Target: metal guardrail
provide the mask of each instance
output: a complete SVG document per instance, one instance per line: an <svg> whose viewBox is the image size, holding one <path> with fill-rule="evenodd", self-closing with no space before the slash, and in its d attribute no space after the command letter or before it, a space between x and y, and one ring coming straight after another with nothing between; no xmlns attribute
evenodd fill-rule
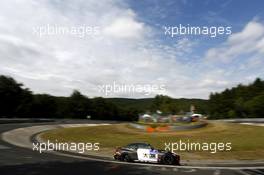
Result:
<svg viewBox="0 0 264 175"><path fill-rule="evenodd" d="M217 121L231 122L233 123L264 123L264 118L239 118L235 119L226 119L214 120Z"/></svg>

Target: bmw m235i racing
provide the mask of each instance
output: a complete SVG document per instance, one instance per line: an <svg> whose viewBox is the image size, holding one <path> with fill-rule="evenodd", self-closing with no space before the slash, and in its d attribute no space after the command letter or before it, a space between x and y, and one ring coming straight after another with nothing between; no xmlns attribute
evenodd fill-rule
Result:
<svg viewBox="0 0 264 175"><path fill-rule="evenodd" d="M154 149L150 144L144 143L133 143L124 147L120 147L116 149L114 155L114 159L117 160L129 162L140 162L157 163L171 165L180 165L180 156L176 154L169 152L170 151L160 150Z"/></svg>

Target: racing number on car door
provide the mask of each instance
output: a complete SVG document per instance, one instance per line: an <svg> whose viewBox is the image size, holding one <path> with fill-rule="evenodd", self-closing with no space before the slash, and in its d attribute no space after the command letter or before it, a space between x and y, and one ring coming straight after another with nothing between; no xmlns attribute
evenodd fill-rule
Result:
<svg viewBox="0 0 264 175"><path fill-rule="evenodd" d="M149 158L154 159L156 158L156 155L154 154L149 154Z"/></svg>
<svg viewBox="0 0 264 175"><path fill-rule="evenodd" d="M155 162L157 161L157 157L155 153L151 153L151 150L147 149L139 149L137 150L138 160L141 161L151 162Z"/></svg>

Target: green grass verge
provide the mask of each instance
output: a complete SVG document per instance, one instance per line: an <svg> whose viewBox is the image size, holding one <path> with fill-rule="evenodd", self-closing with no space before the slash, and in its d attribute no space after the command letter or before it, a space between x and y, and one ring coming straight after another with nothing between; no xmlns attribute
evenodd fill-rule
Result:
<svg viewBox="0 0 264 175"><path fill-rule="evenodd" d="M173 142L178 142L179 140L186 141L203 143L204 142L210 143L211 142L232 142L232 150L227 152L223 151L219 151L213 154L209 152L201 151L183 152L185 151L178 152L184 160L192 159L190 160L209 159L225 160L242 159L246 159L250 160L255 159L264 159L264 127L258 126L250 126L232 123L210 122L207 126L203 128L184 131L166 132L161 132L147 133L133 128L125 124L120 124L105 126L79 127L77 128L67 128L54 130L43 133L41 137L46 140L61 142L100 142L100 149L99 154L105 154L111 156L114 150L118 146L122 146L134 142L147 142L160 149L164 149L164 143Z"/></svg>

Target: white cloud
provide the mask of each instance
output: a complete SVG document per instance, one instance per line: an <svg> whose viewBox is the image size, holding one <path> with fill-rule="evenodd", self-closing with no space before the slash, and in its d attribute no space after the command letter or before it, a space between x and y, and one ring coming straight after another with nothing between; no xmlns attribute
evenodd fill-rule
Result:
<svg viewBox="0 0 264 175"><path fill-rule="evenodd" d="M144 33L144 31L145 27L143 23L136 21L135 22L134 16L135 16L132 12L131 15L127 17L119 17L114 20L111 24L107 26L103 29L103 33L106 35L123 39L136 39L141 38Z"/></svg>
<svg viewBox="0 0 264 175"><path fill-rule="evenodd" d="M264 54L263 50L264 48L263 42L264 36L264 25L260 22L252 20L243 28L241 32L234 33L227 38L228 39L218 46L208 49L203 60L199 63L201 64L196 66L204 75L197 84L197 85L205 88L210 92L222 91L226 88L230 88L240 83L248 83L253 81L257 77L263 78L264 74L264 68L263 66L264 62L263 58Z"/></svg>
<svg viewBox="0 0 264 175"><path fill-rule="evenodd" d="M206 54L206 59L209 61L226 63L230 63L231 62L235 59L244 54L255 53L262 52L264 48L263 40L264 38L264 26L262 23L255 21L250 21L241 32L235 33L229 36L229 37L226 42L222 44L222 46L214 48L209 49Z"/></svg>
<svg viewBox="0 0 264 175"><path fill-rule="evenodd" d="M1 20L5 25L0 26L0 57L1 61L0 70L0 74L7 74L12 76L23 83L35 92L42 93L50 93L56 95L69 95L73 89L78 89L89 96L100 96L104 95L98 92L98 86L104 84L110 84L114 81L121 84L161 84L170 82L172 80L178 82L185 81L182 68L175 58L162 50L155 47L155 43L149 40L150 31L150 27L137 20L136 15L132 10L127 8L119 1L107 1L102 2L92 1L54 1L35 1L12 1L3 3L0 8ZM40 37L33 32L34 27L40 27L48 25L52 25L69 27L82 25L91 26L99 26L102 35L96 36L89 36L82 38L70 35L53 35ZM115 96L140 97L145 97L141 94L115 94ZM181 96L180 92L173 92L173 96ZM170 86L174 87L174 83Z"/></svg>
<svg viewBox="0 0 264 175"><path fill-rule="evenodd" d="M99 91L98 86L115 82L121 84L165 84L167 94L176 97L207 98L211 91L220 90L237 82L229 78L231 74L236 78L242 75L238 73L214 67L209 62L194 63L182 63L183 58L193 51L194 41L187 39L183 39L171 45L165 45L153 39L151 27L139 20L135 12L120 0L111 1L103 0L99 2L95 0L58 1L46 1L22 0L20 1L5 1L1 3L0 10L0 73L12 76L37 93L50 93L54 95L69 95L73 89L78 89L83 93L89 96L104 96ZM39 37L33 31L34 27L44 26L48 24L67 27L80 26L98 26L100 30L100 35L81 37L70 35L55 35ZM208 53L209 57L213 58L219 54L219 58L223 56L223 50L229 50L227 56L237 55L234 50L252 50L263 51L263 41L257 38L249 39L249 44L241 45L237 38L242 38L235 34L233 38L228 40L220 48L212 48ZM254 21L248 28L246 33L260 30L262 24L257 25ZM146 97L142 93L134 94L113 94L113 96L132 97ZM241 35L247 35L242 30Z"/></svg>
<svg viewBox="0 0 264 175"><path fill-rule="evenodd" d="M260 52L264 54L264 36L257 44L256 46L259 51Z"/></svg>

